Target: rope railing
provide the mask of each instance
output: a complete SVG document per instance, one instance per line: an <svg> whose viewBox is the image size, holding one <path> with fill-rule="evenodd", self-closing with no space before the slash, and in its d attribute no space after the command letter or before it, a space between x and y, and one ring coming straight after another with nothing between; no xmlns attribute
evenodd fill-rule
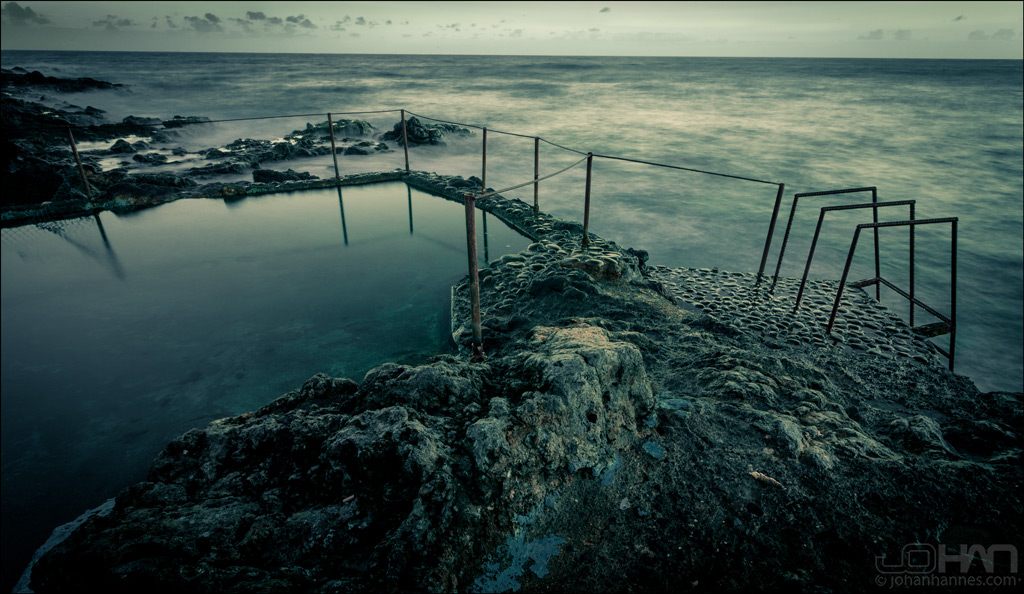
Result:
<svg viewBox="0 0 1024 594"><path fill-rule="evenodd" d="M626 157L590 153L581 151L555 143L540 137L496 130L478 125L430 117L408 112L417 117L437 122L480 129L483 134L482 149L481 192L486 192L487 133L491 132L524 138L533 138L535 142L535 180L502 191L520 188L534 183L534 212L539 212L538 184L541 179L536 175L539 164L539 143L544 142L554 147L581 155L592 161L594 157L665 168L776 186L778 188L774 205L758 271L758 281L763 277L780 208L785 186L783 183L705 170ZM587 231L589 219L589 206L591 174L591 163L588 163L586 202L584 218L584 231L583 242L585 247L588 243Z"/></svg>
<svg viewBox="0 0 1024 594"><path fill-rule="evenodd" d="M594 158L598 158L628 162L653 166L673 169L710 175L740 180L766 184L779 186L781 183L777 182L763 180L703 170L673 165L623 157L598 154L594 154Z"/></svg>
<svg viewBox="0 0 1024 594"><path fill-rule="evenodd" d="M489 191L475 197L475 199L480 199L507 192L521 188L554 177L571 169L584 162L589 158L586 156L564 168L544 176L519 184L498 190Z"/></svg>

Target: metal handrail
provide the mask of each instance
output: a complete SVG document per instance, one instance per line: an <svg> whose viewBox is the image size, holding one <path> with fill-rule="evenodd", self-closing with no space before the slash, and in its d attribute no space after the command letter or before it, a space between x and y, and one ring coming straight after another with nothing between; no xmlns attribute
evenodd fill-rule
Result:
<svg viewBox="0 0 1024 594"><path fill-rule="evenodd" d="M948 352L932 342L932 346L949 360L949 368L952 372L954 366L956 323L956 289L957 267L957 217L927 219L857 224L826 329L826 335L831 334L837 314L841 297L846 283L861 230L870 228L876 231L882 227L908 226L912 228L918 225L939 224L951 223L951 281L950 316L945 316L908 294L880 276L857 284L884 284L941 320L946 326L950 339Z"/></svg>
<svg viewBox="0 0 1024 594"><path fill-rule="evenodd" d="M800 198L809 197L814 197L830 195L837 195L870 191L872 194L872 203L877 203L877 188L873 187L868 187L812 192L795 194L793 200L788 219L771 287L772 291L777 283L781 267L795 215L796 208ZM875 248L876 276L879 276L878 242L876 230L875 239ZM877 210L874 210L873 221L877 223ZM774 216L773 221L772 230L774 227ZM876 296L880 299L880 294Z"/></svg>
<svg viewBox="0 0 1024 594"><path fill-rule="evenodd" d="M796 312L800 305L824 219L826 212L871 208L877 212L877 208L896 206L909 206L909 220L915 220L915 200L906 200L902 201L878 202L863 204L845 205L822 207L820 213L808 255L793 311ZM910 240L910 296L913 297L915 290L914 272L915 268L915 252L913 227L911 227ZM910 325L914 326L914 306L912 301L910 313Z"/></svg>

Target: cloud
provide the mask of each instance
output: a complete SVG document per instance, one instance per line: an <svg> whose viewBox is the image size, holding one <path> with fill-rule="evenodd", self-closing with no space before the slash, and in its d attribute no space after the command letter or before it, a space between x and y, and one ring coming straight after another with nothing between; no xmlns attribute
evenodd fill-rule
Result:
<svg viewBox="0 0 1024 594"><path fill-rule="evenodd" d="M188 16L183 18L187 25L199 33L223 32L223 28L219 23L220 19L213 15L208 13L204 17ZM207 18L212 16L217 20L213 21Z"/></svg>
<svg viewBox="0 0 1024 594"><path fill-rule="evenodd" d="M165 16L166 26L167 24L168 28L175 29L179 28L177 24L176 25L170 16Z"/></svg>
<svg viewBox="0 0 1024 594"><path fill-rule="evenodd" d="M289 23L295 24L302 28L313 29L318 27L302 14L300 14L296 16L288 16L285 20Z"/></svg>
<svg viewBox="0 0 1024 594"><path fill-rule="evenodd" d="M49 24L50 20L43 15L35 12L31 7L22 7L16 2L7 2L0 10L0 17L10 24L19 26L24 25L42 25Z"/></svg>
<svg viewBox="0 0 1024 594"><path fill-rule="evenodd" d="M360 16L355 19L355 20L354 24L359 25L361 26L366 24L366 21L364 17Z"/></svg>
<svg viewBox="0 0 1024 594"><path fill-rule="evenodd" d="M968 39L974 41L1006 41L1011 40L1016 36L1012 29L1000 29L991 36L980 30L973 31L968 35Z"/></svg>
<svg viewBox="0 0 1024 594"><path fill-rule="evenodd" d="M608 7L604 7L598 12L603 13L607 13L611 11L612 10Z"/></svg>
<svg viewBox="0 0 1024 594"><path fill-rule="evenodd" d="M858 36L857 40L869 40L873 41L880 40L884 39L884 33L882 29L878 29L872 31L865 35Z"/></svg>
<svg viewBox="0 0 1024 594"><path fill-rule="evenodd" d="M267 18L264 12L260 12L246 11L246 18L251 21L264 20L268 19Z"/></svg>
<svg viewBox="0 0 1024 594"><path fill-rule="evenodd" d="M217 24L221 22L221 19L215 15L211 13L206 13L204 16L206 20L212 23Z"/></svg>
<svg viewBox="0 0 1024 594"><path fill-rule="evenodd" d="M907 41L911 40L911 31L909 30L901 29L894 32L894 38L898 41Z"/></svg>
<svg viewBox="0 0 1024 594"><path fill-rule="evenodd" d="M967 18L963 15L960 15L953 19L953 22L956 22L961 21L966 19Z"/></svg>
<svg viewBox="0 0 1024 594"><path fill-rule="evenodd" d="M268 17L267 19L267 23L273 25L279 25L283 24L284 21L279 17Z"/></svg>
<svg viewBox="0 0 1024 594"><path fill-rule="evenodd" d="M343 21L336 21L335 24L331 25L328 29L335 31L345 31L346 29L343 25Z"/></svg>
<svg viewBox="0 0 1024 594"><path fill-rule="evenodd" d="M241 27L244 32L249 34L254 33L253 29L250 25L250 20L238 18L228 18L229 22L235 23Z"/></svg>
<svg viewBox="0 0 1024 594"><path fill-rule="evenodd" d="M129 27L137 25L129 19L119 17L115 15L107 15L104 19L93 22L93 27L102 27L109 31L117 31L121 27Z"/></svg>

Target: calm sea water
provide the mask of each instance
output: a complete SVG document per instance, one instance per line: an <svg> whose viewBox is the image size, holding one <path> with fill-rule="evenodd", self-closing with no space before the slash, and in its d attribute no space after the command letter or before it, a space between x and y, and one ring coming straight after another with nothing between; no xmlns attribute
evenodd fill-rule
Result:
<svg viewBox="0 0 1024 594"><path fill-rule="evenodd" d="M956 371L971 377L982 390L1022 390L1024 319L1024 208L1022 63L1018 61L410 56L3 52L3 68L19 66L58 76L85 76L127 84L126 90L46 98L103 108L114 121L128 115L148 116L201 115L217 119L403 108L427 116L489 127L487 185L501 189L533 178L533 139L499 135L494 130L537 136L573 149L785 183L785 209L795 193L876 185L880 200L917 200L917 218L959 217ZM777 188L771 185L597 158L594 165L592 230L623 245L649 249L654 263L756 272ZM943 313L950 311L950 235L948 225L917 231L917 296ZM219 145L241 137L275 138L319 118L301 117L220 124L190 132L183 142L194 150ZM472 138L410 151L413 169L480 176L480 134ZM855 211L828 218L811 276L838 279L856 223L869 221L868 211ZM576 168L541 185L541 207L554 215L582 219L583 168ZM801 275L819 206L851 202L851 197L809 200L801 207L782 268L783 276ZM906 230L883 229L881 247L883 276L906 285ZM344 157L339 164L345 172L402 167L402 151L372 157ZM541 175L579 160L578 154L541 144ZM281 166L329 176L330 158ZM870 277L870 244L860 245L853 277ZM398 122L398 113L358 115L384 131ZM889 291L882 300L905 314L907 307ZM905 219L904 209L886 209L881 220ZM781 238L780 227L768 259L773 272ZM532 188L509 193L532 201ZM934 321L919 314L918 323Z"/></svg>
<svg viewBox="0 0 1024 594"><path fill-rule="evenodd" d="M386 361L417 362L448 349L450 287L466 274L464 209L458 204L413 190L400 182L350 188L261 196L230 203L219 200L184 200L124 217L102 212L96 217L2 230L2 364L3 540L5 583L14 577L53 528L142 479L156 454L174 437L219 418L253 410L298 387L314 373L361 379L366 371ZM486 237L479 235L481 257L521 251L531 242L490 216Z"/></svg>

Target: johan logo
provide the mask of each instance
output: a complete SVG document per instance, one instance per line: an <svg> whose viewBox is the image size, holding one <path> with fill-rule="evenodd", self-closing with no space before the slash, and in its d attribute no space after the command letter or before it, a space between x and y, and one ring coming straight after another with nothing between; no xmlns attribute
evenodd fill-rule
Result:
<svg viewBox="0 0 1024 594"><path fill-rule="evenodd" d="M980 565L985 573L992 574L997 572L1001 574L1018 574L1018 553L1015 545L1003 544L996 544L986 547L978 544L961 545L955 550L949 550L944 544L912 543L904 546L898 558L890 559L885 556L876 556L876 568L880 574L920 575L935 574L967 574L975 566Z"/></svg>

